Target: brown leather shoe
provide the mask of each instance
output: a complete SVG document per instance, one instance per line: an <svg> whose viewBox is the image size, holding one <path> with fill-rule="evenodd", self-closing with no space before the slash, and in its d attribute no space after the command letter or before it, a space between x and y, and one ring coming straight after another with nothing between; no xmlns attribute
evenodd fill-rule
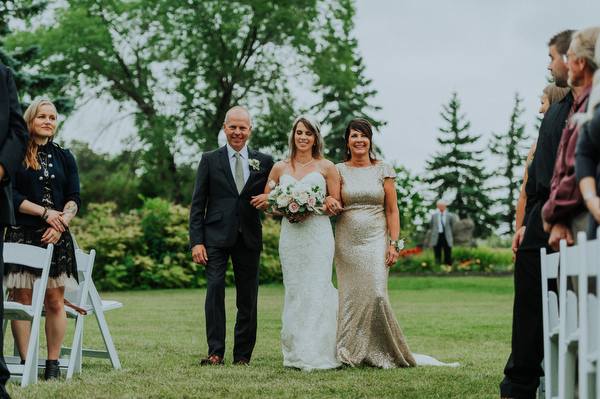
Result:
<svg viewBox="0 0 600 399"><path fill-rule="evenodd" d="M211 355L207 358L205 358L201 359L201 365L223 365L225 360L221 357L217 355Z"/></svg>
<svg viewBox="0 0 600 399"><path fill-rule="evenodd" d="M231 364L235 365L238 365L243 366L250 367L249 362L247 360L241 359L243 360L235 361Z"/></svg>

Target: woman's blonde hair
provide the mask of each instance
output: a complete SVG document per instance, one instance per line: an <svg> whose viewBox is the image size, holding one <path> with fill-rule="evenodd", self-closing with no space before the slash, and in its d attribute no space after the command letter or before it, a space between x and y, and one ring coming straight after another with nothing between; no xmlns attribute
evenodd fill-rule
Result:
<svg viewBox="0 0 600 399"><path fill-rule="evenodd" d="M42 106L47 105L51 105L56 110L55 105L49 100L45 98L38 98L27 108L23 117L28 127L29 137L24 163L27 169L31 168L35 170L40 170L40 166L37 157L37 151L38 147L34 137L34 121ZM49 141L53 141L53 137L49 137Z"/></svg>

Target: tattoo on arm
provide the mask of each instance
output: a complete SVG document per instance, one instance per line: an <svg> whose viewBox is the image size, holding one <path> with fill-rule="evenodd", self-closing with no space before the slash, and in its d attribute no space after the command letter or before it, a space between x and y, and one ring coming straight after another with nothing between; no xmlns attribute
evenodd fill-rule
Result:
<svg viewBox="0 0 600 399"><path fill-rule="evenodd" d="M77 205L73 203L69 203L65 206L64 211L65 215L69 220L73 218L77 212Z"/></svg>

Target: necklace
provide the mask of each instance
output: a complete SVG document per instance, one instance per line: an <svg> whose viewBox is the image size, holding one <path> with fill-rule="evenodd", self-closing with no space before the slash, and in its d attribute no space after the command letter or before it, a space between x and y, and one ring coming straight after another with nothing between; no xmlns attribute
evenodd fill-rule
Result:
<svg viewBox="0 0 600 399"><path fill-rule="evenodd" d="M43 174L45 178L48 178L49 174L48 167L48 154L46 153L45 159L41 157L41 153L37 153L39 162L43 169Z"/></svg>
<svg viewBox="0 0 600 399"><path fill-rule="evenodd" d="M302 167L304 167L310 164L314 161L314 156L308 163L302 164L298 162L294 159L294 162L298 165Z"/></svg>

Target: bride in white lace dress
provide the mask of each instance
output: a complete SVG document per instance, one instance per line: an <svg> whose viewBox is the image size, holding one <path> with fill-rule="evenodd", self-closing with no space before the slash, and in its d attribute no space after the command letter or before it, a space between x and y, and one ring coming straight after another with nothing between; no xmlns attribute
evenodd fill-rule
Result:
<svg viewBox="0 0 600 399"><path fill-rule="evenodd" d="M341 365L336 354L336 342L338 299L337 292L331 281L334 250L334 240L328 215L318 215L310 212L288 215L282 221L279 250L285 289L285 301L282 319L282 346L284 366L293 367L304 370L337 368ZM285 160L276 163L271 171L267 194L275 184L286 185L299 182L320 187L330 196L339 199L340 193L340 185L337 171L333 163L323 157L323 141L320 131L320 124L313 115L302 115L296 119L290 138L290 156Z"/></svg>

